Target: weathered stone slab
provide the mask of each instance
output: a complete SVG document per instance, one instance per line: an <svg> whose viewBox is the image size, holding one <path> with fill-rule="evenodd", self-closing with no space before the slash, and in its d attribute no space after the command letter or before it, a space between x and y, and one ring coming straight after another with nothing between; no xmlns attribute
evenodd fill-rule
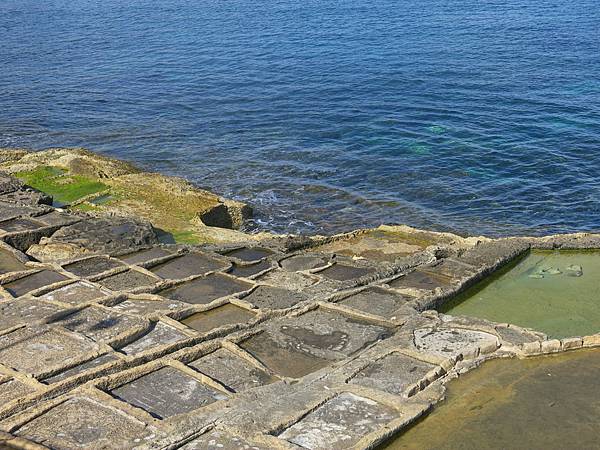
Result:
<svg viewBox="0 0 600 450"><path fill-rule="evenodd" d="M0 247L0 274L26 270L26 266L10 252Z"/></svg>
<svg viewBox="0 0 600 450"><path fill-rule="evenodd" d="M332 362L340 360L357 352L366 346L378 340L383 339L391 335L391 329L361 321L338 314L320 310L315 310L297 317L290 317L268 323L265 327L267 331L254 336L239 345L274 372L287 377L298 378L324 367Z"/></svg>
<svg viewBox="0 0 600 450"><path fill-rule="evenodd" d="M85 337L72 333L64 333L54 329L43 328L39 329L23 328L0 337L0 363L19 371L30 374L35 376L39 374L69 366L98 350L98 345Z"/></svg>
<svg viewBox="0 0 600 450"><path fill-rule="evenodd" d="M118 360L118 358L112 354L105 354L79 365L59 373L55 375L44 379L43 382L47 384L53 384L64 380L71 377L82 373L89 370Z"/></svg>
<svg viewBox="0 0 600 450"><path fill-rule="evenodd" d="M327 278L339 281L346 281L363 277L364 276L372 274L376 272L375 268L365 267L361 267L353 266L346 264L337 263L332 266L327 268L322 271L318 272L318 274Z"/></svg>
<svg viewBox="0 0 600 450"><path fill-rule="evenodd" d="M262 386L275 382L277 378L272 376L237 356L225 349L219 349L189 364L189 365L204 374L220 382L233 392L241 392L255 387Z"/></svg>
<svg viewBox="0 0 600 450"><path fill-rule="evenodd" d="M155 259L171 255L174 253L162 247L154 247L142 250L126 254L117 258L128 264L140 264Z"/></svg>
<svg viewBox="0 0 600 450"><path fill-rule="evenodd" d="M166 366L156 371L152 372L122 386L112 390L111 394L117 398L147 411L156 418L163 419L179 414L190 412L219 400L228 399L226 395L209 387L187 374L170 366Z"/></svg>
<svg viewBox="0 0 600 450"><path fill-rule="evenodd" d="M237 279L220 274L212 274L205 277L195 279L159 293L159 294L168 298L194 304L207 304L219 298L227 296L250 289L253 285L242 280Z"/></svg>
<svg viewBox="0 0 600 450"><path fill-rule="evenodd" d="M129 270L102 279L97 281L97 283L105 287L114 291L130 291L144 287L149 287L157 283L159 280L136 270Z"/></svg>
<svg viewBox="0 0 600 450"><path fill-rule="evenodd" d="M284 309L289 308L300 302L307 300L309 297L303 293L282 288L263 285L259 286L247 296L243 298L243 300L250 303L254 306L261 309Z"/></svg>
<svg viewBox="0 0 600 450"><path fill-rule="evenodd" d="M212 430L189 442L180 448L180 450L267 450L267 447L257 446L240 437L218 430Z"/></svg>
<svg viewBox="0 0 600 450"><path fill-rule="evenodd" d="M3 285L3 286L9 293L15 297L23 296L27 293L55 283L67 280L68 278L60 273L48 270L42 270L39 272L35 273Z"/></svg>
<svg viewBox="0 0 600 450"><path fill-rule="evenodd" d="M10 379L6 380L0 380L0 407L11 401L35 392L36 391L32 387L21 382L15 379Z"/></svg>
<svg viewBox="0 0 600 450"><path fill-rule="evenodd" d="M23 325L34 322L53 315L57 313L63 309L58 306L41 301L37 299L30 299L23 298L14 300L0 301L0 330L5 330L19 325Z"/></svg>
<svg viewBox="0 0 600 450"><path fill-rule="evenodd" d="M289 271L305 271L315 269L327 265L330 259L326 257L307 255L298 255L282 260L280 263L282 268Z"/></svg>
<svg viewBox="0 0 600 450"><path fill-rule="evenodd" d="M436 366L430 363L412 358L401 353L395 352L375 361L355 375L350 381L350 383L381 390L396 395L401 395L405 393L407 389L424 378Z"/></svg>
<svg viewBox="0 0 600 450"><path fill-rule="evenodd" d="M73 397L37 417L19 429L16 434L58 450L70 450L76 448L91 448L95 449L120 448L131 448L139 445L152 443L158 437L154 429L125 413L114 408L100 404L96 401L86 397Z"/></svg>
<svg viewBox="0 0 600 450"><path fill-rule="evenodd" d="M256 314L243 308L230 304L226 304L207 311L194 314L180 321L191 328L201 333L206 333L214 329L224 326L238 324L245 324L255 320Z"/></svg>
<svg viewBox="0 0 600 450"><path fill-rule="evenodd" d="M351 307L358 310L388 318L392 317L396 311L407 303L406 298L399 294L375 287L370 287L362 291L340 300L340 304Z"/></svg>
<svg viewBox="0 0 600 450"><path fill-rule="evenodd" d="M258 263L247 265L241 265L234 263L231 270L228 273L234 276L239 277L251 277L268 269L272 267L270 260L263 260Z"/></svg>
<svg viewBox="0 0 600 450"><path fill-rule="evenodd" d="M230 251L223 254L229 257L233 257L246 262L258 261L269 256L273 254L271 250L263 248L258 247L254 247L250 248L246 247Z"/></svg>
<svg viewBox="0 0 600 450"><path fill-rule="evenodd" d="M167 313L190 306L186 304L175 300L165 299L141 299L137 298L135 299L128 299L111 307L113 309L119 311L141 316L159 312Z"/></svg>
<svg viewBox="0 0 600 450"><path fill-rule="evenodd" d="M74 305L77 305L97 300L106 297L106 293L91 283L86 281L79 281L49 292L39 297L40 299L52 301L57 301Z"/></svg>
<svg viewBox="0 0 600 450"><path fill-rule="evenodd" d="M104 272L121 267L124 267L124 264L117 260L100 256L85 259L63 266L64 269L80 277L86 278L95 276Z"/></svg>
<svg viewBox="0 0 600 450"><path fill-rule="evenodd" d="M525 242L511 239L495 241L481 243L469 249L458 258L461 261L476 267L487 266L491 267L499 262L509 260L526 251L530 247Z"/></svg>
<svg viewBox="0 0 600 450"><path fill-rule="evenodd" d="M50 242L69 244L91 251L106 254L122 254L140 247L145 247L158 244L158 239L150 223L133 220L129 218L111 217L98 217L96 218L89 218L77 223L60 229L51 236Z"/></svg>
<svg viewBox="0 0 600 450"><path fill-rule="evenodd" d="M416 348L422 351L435 354L446 357L453 357L462 354L466 357L470 357L477 356L480 348L488 349L490 346L497 347L498 341L497 337L487 333L476 331L461 329L435 329L428 327L426 328L418 329L414 331L414 340Z"/></svg>
<svg viewBox="0 0 600 450"><path fill-rule="evenodd" d="M95 307L87 307L70 315L56 323L67 329L80 333L98 342L108 341L123 333L146 326L146 321L142 319Z"/></svg>
<svg viewBox="0 0 600 450"><path fill-rule="evenodd" d="M136 340L120 349L120 351L128 355L134 355L163 345L172 344L185 339L189 338L185 333L161 322L157 322L151 329L151 330Z"/></svg>
<svg viewBox="0 0 600 450"><path fill-rule="evenodd" d="M194 252L175 258L154 267L149 270L161 277L167 279L179 279L186 278L193 275L200 275L212 271L224 270L230 266L230 264L202 253Z"/></svg>
<svg viewBox="0 0 600 450"><path fill-rule="evenodd" d="M398 417L398 413L391 408L380 404L372 400L349 393L342 393L318 408L284 431L279 437L307 449L345 450L357 443L360 439Z"/></svg>

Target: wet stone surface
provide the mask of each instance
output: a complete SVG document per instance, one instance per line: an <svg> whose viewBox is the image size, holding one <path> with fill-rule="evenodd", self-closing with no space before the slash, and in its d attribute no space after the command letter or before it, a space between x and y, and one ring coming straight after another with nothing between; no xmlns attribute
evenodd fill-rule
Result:
<svg viewBox="0 0 600 450"><path fill-rule="evenodd" d="M131 448L134 444L149 443L157 437L144 423L116 409L101 404L94 400L84 397L73 397L32 420L17 431L17 435L27 438L35 442L41 443L54 449L69 450L75 448Z"/></svg>
<svg viewBox="0 0 600 450"><path fill-rule="evenodd" d="M257 387L266 385L277 381L277 378L272 376L229 351L225 349L220 349L203 357L187 365L218 381L233 392L240 392Z"/></svg>
<svg viewBox="0 0 600 450"><path fill-rule="evenodd" d="M157 418L163 419L197 409L219 400L224 400L228 396L201 383L196 379L177 369L167 366L137 379L111 391L112 395L132 405L142 408Z"/></svg>
<svg viewBox="0 0 600 450"><path fill-rule="evenodd" d="M148 275L135 270L128 270L128 271L107 277L97 281L97 283L105 287L114 291L131 291L139 288L150 287L160 281Z"/></svg>
<svg viewBox="0 0 600 450"><path fill-rule="evenodd" d="M9 293L15 297L18 297L24 295L29 292L36 290L54 283L69 280L66 276L56 272L48 270L43 270L36 273L16 280L3 285L3 286Z"/></svg>
<svg viewBox="0 0 600 450"><path fill-rule="evenodd" d="M99 300L107 296L107 293L91 283L86 281L79 281L49 292L38 297L39 299L52 301L56 301L73 305L83 304Z"/></svg>
<svg viewBox="0 0 600 450"><path fill-rule="evenodd" d="M182 279L194 275L200 275L212 271L224 270L230 265L206 254L196 253L190 253L183 256L173 259L154 267L149 270L162 278L169 279Z"/></svg>
<svg viewBox="0 0 600 450"><path fill-rule="evenodd" d="M117 260L104 257L94 257L82 260L63 266L65 270L83 278L91 277L116 268L124 267L124 264Z"/></svg>
<svg viewBox="0 0 600 450"><path fill-rule="evenodd" d="M313 449L346 449L357 443L361 438L398 417L396 411L367 398L348 393L342 393L318 408L284 431L279 437L304 448Z"/></svg>
<svg viewBox="0 0 600 450"><path fill-rule="evenodd" d="M383 390L392 394L399 395L404 394L409 387L423 379L427 373L436 367L434 364L412 358L401 353L394 352L374 362L357 373L349 382L370 388Z"/></svg>
<svg viewBox="0 0 600 450"><path fill-rule="evenodd" d="M224 326L249 323L256 318L255 314L243 308L230 304L225 305L203 312L194 314L180 321L187 326L201 333L205 333L217 328Z"/></svg>
<svg viewBox="0 0 600 450"><path fill-rule="evenodd" d="M207 304L219 298L227 296L250 289L252 284L234 278L219 274L212 274L205 277L196 279L182 284L168 290L159 292L159 295L172 299L194 304Z"/></svg>
<svg viewBox="0 0 600 450"><path fill-rule="evenodd" d="M243 298L243 300L250 303L255 307L261 309L285 309L293 306L300 302L307 300L309 297L302 293L280 288L263 285L259 286L247 296Z"/></svg>

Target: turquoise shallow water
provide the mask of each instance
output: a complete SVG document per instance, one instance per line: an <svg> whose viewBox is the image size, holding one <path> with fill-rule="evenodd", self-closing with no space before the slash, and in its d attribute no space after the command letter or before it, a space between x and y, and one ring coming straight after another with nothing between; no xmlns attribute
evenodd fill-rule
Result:
<svg viewBox="0 0 600 450"><path fill-rule="evenodd" d="M182 176L225 195L251 201L258 211L256 225L277 231L330 232L386 223L406 223L416 226L483 234L540 233L600 229L600 8L595 0L577 2L524 0L344 1L325 0L252 2L246 1L118 0L3 0L0 4L0 145L36 147L79 145L137 162L146 168Z"/></svg>

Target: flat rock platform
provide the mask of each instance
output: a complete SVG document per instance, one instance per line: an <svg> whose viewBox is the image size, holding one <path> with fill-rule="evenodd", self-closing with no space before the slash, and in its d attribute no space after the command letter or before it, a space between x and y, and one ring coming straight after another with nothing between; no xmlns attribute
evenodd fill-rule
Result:
<svg viewBox="0 0 600 450"><path fill-rule="evenodd" d="M445 382L493 357L525 357L600 345L600 334L553 340L534 330L467 317L454 317L436 312L437 306L534 248L600 248L600 236L585 234L511 239L463 238L455 235L388 226L329 237L279 237L218 245L162 245L151 223L124 216L97 216L65 211L50 206L44 195L5 175L0 183L0 448L103 449L372 449L429 411L444 396Z"/></svg>

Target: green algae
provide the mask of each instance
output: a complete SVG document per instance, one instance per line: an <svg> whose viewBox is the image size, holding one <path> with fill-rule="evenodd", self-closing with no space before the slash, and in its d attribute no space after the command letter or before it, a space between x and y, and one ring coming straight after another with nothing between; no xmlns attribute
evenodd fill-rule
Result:
<svg viewBox="0 0 600 450"><path fill-rule="evenodd" d="M600 252L588 251L534 251L514 265L468 290L440 308L442 312L457 315L475 316L497 322L507 322L541 331L555 338L588 335L600 332L600 259Z"/></svg>
<svg viewBox="0 0 600 450"><path fill-rule="evenodd" d="M600 350L593 349L525 359L493 360L449 383L446 400L435 408L433 412L418 422L385 447L388 450L462 449L466 450L505 449L530 449L561 450L570 448L585 449L598 448L597 438L600 428Z"/></svg>
<svg viewBox="0 0 600 450"><path fill-rule="evenodd" d="M52 196L55 202L63 204L68 204L84 197L108 189L106 185L90 178L78 175L69 175L63 170L59 168L50 166L41 166L31 171L16 172L15 176L30 186Z"/></svg>

